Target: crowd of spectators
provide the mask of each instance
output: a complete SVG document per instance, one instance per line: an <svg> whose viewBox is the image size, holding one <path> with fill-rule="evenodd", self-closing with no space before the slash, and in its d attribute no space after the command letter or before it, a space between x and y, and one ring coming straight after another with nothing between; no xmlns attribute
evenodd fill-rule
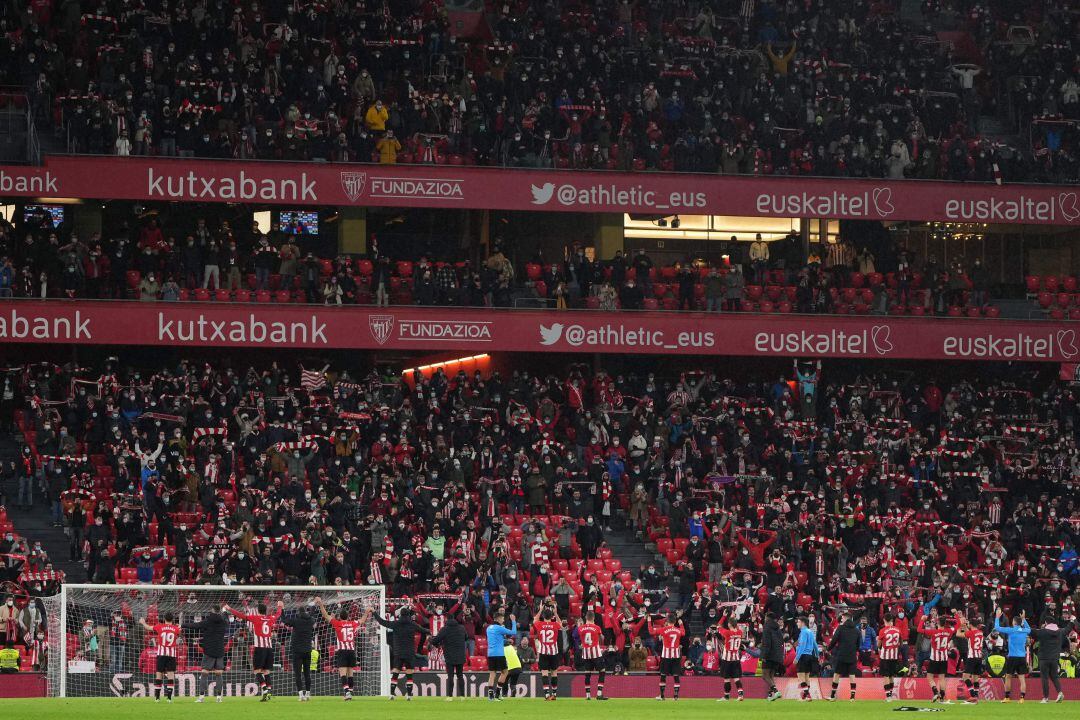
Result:
<svg viewBox="0 0 1080 720"><path fill-rule="evenodd" d="M75 230L46 223L43 227L20 229L0 222L0 297L41 298L134 298L145 301L223 301L300 302L340 305L360 304L485 307L543 306L557 308L787 312L997 316L998 310L990 302L991 279L980 260L942 264L933 255L920 264L898 245L878 259L868 246L858 249L844 239L828 245L811 244L808 254L795 234L773 242L738 240L716 243L712 261L692 257L671 265L657 264L643 248L594 260L578 242L570 246L561 261L549 262L538 249L521 262L511 260L500 236L495 238L489 255L477 264L455 259L435 260L425 256L392 259L378 252L377 238L372 241L374 252L361 256L321 257L306 249L311 238L285 231L276 219L265 233L256 225L236 228L227 220L153 213L133 223L124 222L82 239Z"/></svg>
<svg viewBox="0 0 1080 720"><path fill-rule="evenodd" d="M687 366L680 375L612 375L573 368L560 377L517 369L505 375L353 376L336 368L222 367L187 361L155 371L132 369L112 359L94 370L45 364L8 369L3 412L24 440L19 460L3 467L3 490L10 511L44 500L70 540L71 558L84 564L85 580L101 583L250 584L385 584L394 598L435 596L446 611L460 612L472 639L500 607L527 629L537 602L552 596L566 625L561 644L573 664L576 622L589 609L600 619L613 669L655 667L656 646L643 619L662 608L677 609L689 623L687 671L708 672L716 652L710 628L724 612L749 629L748 662L752 661L764 611L773 611L791 640L797 614L808 614L821 642L827 642L839 608L856 608L876 628L887 610L909 623L906 650L914 673L926 656L926 639L913 630L921 617L957 612L989 625L999 609L1058 619L1075 633L1078 583L1077 397L1073 386L1014 371L1006 381L961 379L943 386L921 375L887 374L830 378L820 363L795 363L793 377L735 381ZM45 559L9 533L0 550L31 595L45 593L57 579ZM612 532L631 533L654 549L655 562L624 568L605 542ZM860 671L870 673L877 664L876 646L867 638Z"/></svg>
<svg viewBox="0 0 1080 720"><path fill-rule="evenodd" d="M0 7L9 36L0 53L0 76L5 84L25 86L42 126L60 129L74 153L398 163L405 162L773 174L938 178L981 181L1073 181L1077 174L1075 121L1080 117L1073 36L1076 28L1073 3L952 0L927 3L920 21L904 21L897 0L810 2L767 0L578 0L484 3L477 33L460 16L461 4L431 1L343 3L152 1L133 7L119 0L103 0L90 8L71 1ZM997 115L1024 130L1021 141L980 136L979 115Z"/></svg>

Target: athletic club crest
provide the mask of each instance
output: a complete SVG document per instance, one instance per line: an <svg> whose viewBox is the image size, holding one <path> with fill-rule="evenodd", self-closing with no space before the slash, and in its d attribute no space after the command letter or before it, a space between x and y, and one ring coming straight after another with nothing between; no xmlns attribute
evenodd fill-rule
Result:
<svg viewBox="0 0 1080 720"><path fill-rule="evenodd" d="M379 314L377 315L369 315L369 327L372 335L377 342L381 345L385 344L392 334L395 322L394 315L389 315Z"/></svg>
<svg viewBox="0 0 1080 720"><path fill-rule="evenodd" d="M355 202L363 192L366 184L366 173L358 172L344 171L340 173L342 187L350 202Z"/></svg>

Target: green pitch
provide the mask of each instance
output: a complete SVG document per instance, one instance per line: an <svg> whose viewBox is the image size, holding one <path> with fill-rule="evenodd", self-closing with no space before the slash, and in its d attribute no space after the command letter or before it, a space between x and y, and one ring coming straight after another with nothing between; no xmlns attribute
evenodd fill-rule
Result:
<svg viewBox="0 0 1080 720"><path fill-rule="evenodd" d="M401 698L359 698L347 703L338 698L315 698L309 703L299 703L294 696L278 696L263 704L256 698L228 698L221 704L212 703L196 704L192 698L176 699L172 704L156 703L146 698L118 699L35 699L0 700L0 717L34 720L156 720L167 717L215 720L262 720L285 716L292 720L355 720L376 715L382 720L481 720L485 718L511 718L515 720L623 720L647 714L651 720L714 720L719 717L789 720L868 720L872 719L905 720L926 716L892 712L897 706L933 707L928 703L886 703L877 701L835 702L757 701L718 703L712 700L612 700L602 703L580 699L561 699L551 704L539 699L510 699L498 704L477 698L447 702L442 698L419 698L407 703ZM1045 704L1029 700L1024 704L981 703L977 706L949 705L929 717L945 720L972 717L982 720L1014 720L1023 716L1047 720L1063 720L1077 717L1077 703Z"/></svg>

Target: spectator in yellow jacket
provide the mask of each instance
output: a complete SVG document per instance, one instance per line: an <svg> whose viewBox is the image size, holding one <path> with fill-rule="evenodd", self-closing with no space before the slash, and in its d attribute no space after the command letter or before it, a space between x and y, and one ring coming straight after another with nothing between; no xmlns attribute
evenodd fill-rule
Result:
<svg viewBox="0 0 1080 720"><path fill-rule="evenodd" d="M396 163L398 153L402 147L400 143L395 137L393 131L389 130L384 137L377 142L376 149L379 154L379 162L382 164L392 164Z"/></svg>
<svg viewBox="0 0 1080 720"><path fill-rule="evenodd" d="M368 129L373 132L380 133L386 131L386 124L389 118L389 112L381 101L376 101L375 104L369 107L365 115L365 123Z"/></svg>

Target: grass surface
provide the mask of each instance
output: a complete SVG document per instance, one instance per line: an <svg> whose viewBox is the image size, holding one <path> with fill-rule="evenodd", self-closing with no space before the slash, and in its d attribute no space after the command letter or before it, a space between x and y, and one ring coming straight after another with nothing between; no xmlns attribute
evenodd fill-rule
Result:
<svg viewBox="0 0 1080 720"><path fill-rule="evenodd" d="M46 699L22 699L0 700L0 718L33 720L155 720L160 717L205 718L209 720L265 720L309 718L327 720L375 717L387 720L473 720L486 717L520 720L578 718L585 720L628 719L647 715L650 720L664 718L684 720L724 717L813 720L866 720L874 717L901 720L909 715L892 712L898 706L934 707L927 703L865 701L828 703L820 700L808 704L794 701L767 702L759 700L723 703L707 700L658 701L641 699L613 699L602 703L580 699L561 699L551 704L539 699L511 699L498 704L476 698L445 703L444 698L419 698L408 703L400 698L359 698L347 703L338 698L316 698L308 703L299 703L294 696L279 696L264 704L254 697L228 698L222 703L196 704L192 698L180 698L169 704L144 698ZM1079 703L1044 704L1029 700L1026 704L985 702L977 706L947 705L938 716L943 718L1012 719L1023 716L1051 720L1080 717Z"/></svg>

